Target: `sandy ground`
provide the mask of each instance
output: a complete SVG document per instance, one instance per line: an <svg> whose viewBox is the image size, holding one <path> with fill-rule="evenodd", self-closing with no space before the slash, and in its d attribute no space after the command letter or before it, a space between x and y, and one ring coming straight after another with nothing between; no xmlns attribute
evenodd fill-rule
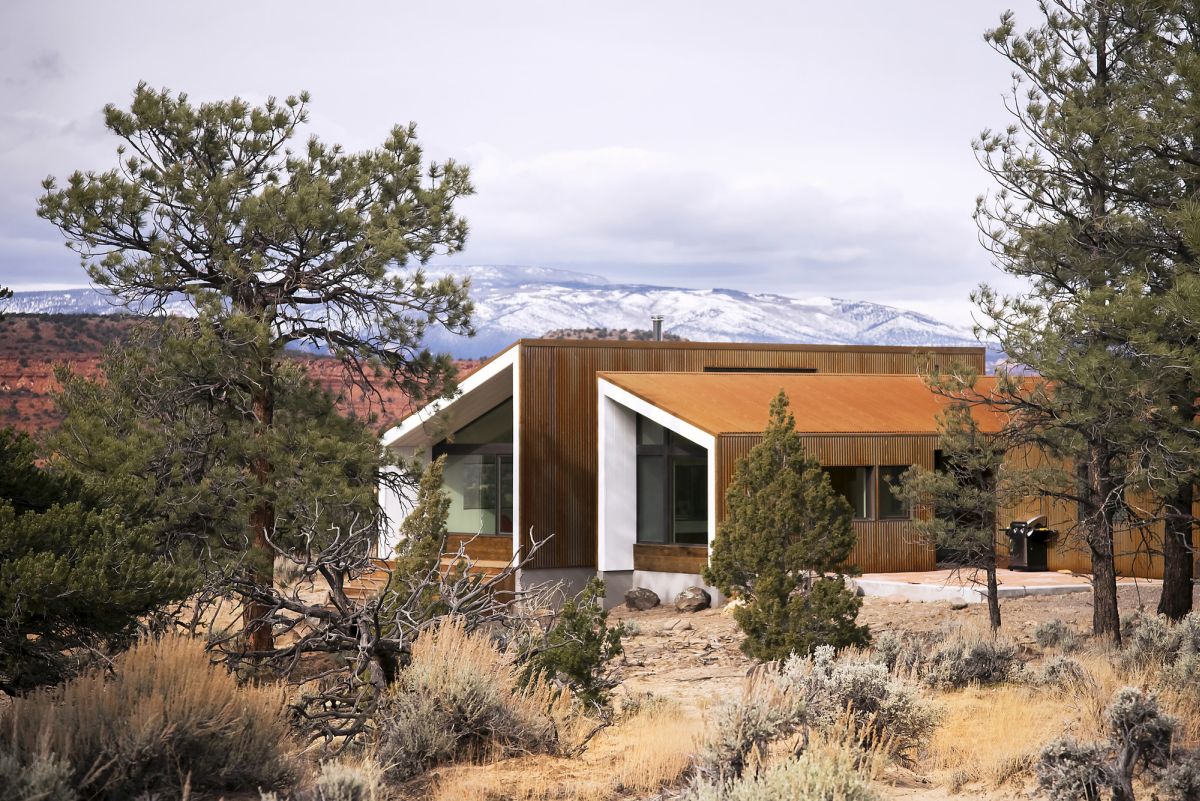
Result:
<svg viewBox="0 0 1200 801"><path fill-rule="evenodd" d="M742 638L732 617L719 608L688 614L667 606L640 613L623 607L614 608L610 619L626 622L636 633L626 640L625 653L618 674L622 684L618 692L633 695L648 693L675 699L701 715L713 704L740 691L743 680L755 663L737 649ZM869 626L873 634L885 632L926 632L950 622L987 628L987 606L978 603L956 611L947 601L918 602L882 597L865 597L859 620ZM1059 618L1081 632L1091 631L1091 592L1011 599L1002 602L1003 630L1021 644L1033 644L1033 629L1040 623ZM1030 796L1026 790L1009 787L996 792L967 789L955 794L937 783L937 779L903 772L890 775L880 788L883 798L910 801L946 801L953 799L997 801ZM1152 613L1158 601L1159 588L1154 582L1125 585L1118 592L1123 616L1141 609Z"/></svg>

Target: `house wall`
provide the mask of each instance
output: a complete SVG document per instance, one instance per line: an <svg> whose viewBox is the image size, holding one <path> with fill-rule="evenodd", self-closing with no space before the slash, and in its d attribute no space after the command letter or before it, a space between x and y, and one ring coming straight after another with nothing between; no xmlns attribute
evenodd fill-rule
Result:
<svg viewBox="0 0 1200 801"><path fill-rule="evenodd" d="M938 442L937 435L801 435L805 450L824 466L866 466L919 465L932 470ZM857 540L849 562L864 572L892 572L931 570L936 568L936 547L916 535L912 520L865 520L853 522ZM724 492L732 479L737 464L763 437L757 433L718 436L717 452L718 520L723 521L727 514Z"/></svg>
<svg viewBox="0 0 1200 801"><path fill-rule="evenodd" d="M1088 574L1091 570L1090 556L1078 524L1078 512L1075 504L1067 500L1045 496L1032 496L1002 506L997 516L997 547L1002 557L1002 564L1006 564L1009 542L1005 530L1011 522L1028 520L1037 516L1045 516L1047 527L1060 533L1047 552L1048 569L1052 571L1066 570ZM1114 563L1118 576L1159 579L1163 576L1161 548L1165 528L1160 521L1141 528L1119 527L1114 534ZM1006 462L1014 470L1030 469L1045 465L1037 451L1030 450L1007 455ZM1194 574L1200 576L1200 548L1197 548ZM1193 505L1193 515L1200 519L1200 500ZM1152 509L1152 502L1140 503L1135 497L1133 505Z"/></svg>
<svg viewBox="0 0 1200 801"><path fill-rule="evenodd" d="M707 367L789 370L806 368L835 373L914 374L924 363L917 349L849 346L804 346L710 343L525 340L520 343L517 369L519 477L520 547L528 548L531 535L538 540L551 533L555 535L534 557L532 568L593 568L597 567L598 465L596 372L602 371L702 371ZM985 369L983 348L942 348L925 351L936 362L963 361L981 372Z"/></svg>

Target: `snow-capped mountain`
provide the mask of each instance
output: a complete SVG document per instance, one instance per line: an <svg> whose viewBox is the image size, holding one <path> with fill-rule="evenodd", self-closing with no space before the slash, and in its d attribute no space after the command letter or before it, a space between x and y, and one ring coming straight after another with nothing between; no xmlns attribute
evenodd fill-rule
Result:
<svg viewBox="0 0 1200 801"><path fill-rule="evenodd" d="M647 329L651 314L664 315L664 330L690 340L932 346L937 345L978 345L971 332L917 313L870 302L825 298L799 298L767 293L751 293L730 289L691 289L650 285L610 283L601 276L548 268L516 266L469 266L429 270L469 277L476 306L475 323L478 334L473 340L432 331L429 345L465 358L494 354L518 338L539 336L555 329L605 328ZM9 313L117 313L124 309L95 289L16 293L6 307ZM169 313L188 314L186 302L168 304Z"/></svg>

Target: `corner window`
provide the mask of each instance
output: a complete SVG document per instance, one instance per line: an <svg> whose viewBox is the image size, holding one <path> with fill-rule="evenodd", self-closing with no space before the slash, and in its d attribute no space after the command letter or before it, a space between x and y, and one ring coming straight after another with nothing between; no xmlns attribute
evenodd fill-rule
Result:
<svg viewBox="0 0 1200 801"><path fill-rule="evenodd" d="M911 517L911 511L908 504L901 498L894 494L891 485L899 482L901 476L908 470L910 466L880 466L879 471L879 485L878 490L880 519L906 519Z"/></svg>
<svg viewBox="0 0 1200 801"><path fill-rule="evenodd" d="M446 459L443 475L443 487L450 499L447 528L450 533L494 535L511 534L513 529L513 508L512 401L508 400L462 427L450 437L434 446L434 457L445 455Z"/></svg>
<svg viewBox="0 0 1200 801"><path fill-rule="evenodd" d="M708 470L707 453L704 448L640 416L637 422L637 541L643 543L705 545L708 540Z"/></svg>

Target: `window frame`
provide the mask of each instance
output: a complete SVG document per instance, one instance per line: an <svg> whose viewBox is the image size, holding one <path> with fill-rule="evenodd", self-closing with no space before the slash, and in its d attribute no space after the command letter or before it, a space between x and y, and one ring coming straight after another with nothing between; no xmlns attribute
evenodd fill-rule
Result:
<svg viewBox="0 0 1200 801"><path fill-rule="evenodd" d="M877 486L877 465L846 465L834 464L832 465L819 465L829 477L829 471L837 469L846 470L865 470L866 504L865 516L861 517L857 515L852 503L852 522L869 522L877 520L877 500L876 496Z"/></svg>
<svg viewBox="0 0 1200 801"><path fill-rule="evenodd" d="M904 513L895 515L884 515L882 499L885 493L896 499L890 488L884 481L884 471L899 471L896 475L897 480L906 471L911 469L912 465L877 465L876 470L875 491L877 496L876 515L878 520L883 521L912 520L913 512L911 505L898 499L895 500L903 506Z"/></svg>
<svg viewBox="0 0 1200 801"><path fill-rule="evenodd" d="M707 530L704 543L676 542L674 513L675 499L675 458L703 458L707 470L709 456L708 449L638 413L635 428L636 451L635 456L635 470L641 471L644 457L657 458L657 468L663 476L663 491L660 506L660 520L665 541L653 542L642 540L639 520L635 519L635 543L641 545L681 547L708 547ZM642 428L644 423L650 423L663 429L663 443L642 443ZM707 482L704 494L705 518L709 517L711 513ZM640 513L639 497L634 497L635 514ZM635 476L635 487L640 491L640 476Z"/></svg>
<svg viewBox="0 0 1200 801"><path fill-rule="evenodd" d="M447 531L450 534L512 537L514 531L500 531L506 507L503 504L505 490L502 478L504 474L503 457L507 456L511 459L514 455L514 446L512 442L474 444L449 442L457 431L448 438L441 440L432 447L432 455L435 460L441 456L476 455L489 456L496 472L497 487L495 508L491 510L494 514L495 524L492 531L462 532ZM505 400L461 426L458 430L462 430L507 404L511 402L511 398ZM514 475L516 468L515 458L511 468Z"/></svg>

